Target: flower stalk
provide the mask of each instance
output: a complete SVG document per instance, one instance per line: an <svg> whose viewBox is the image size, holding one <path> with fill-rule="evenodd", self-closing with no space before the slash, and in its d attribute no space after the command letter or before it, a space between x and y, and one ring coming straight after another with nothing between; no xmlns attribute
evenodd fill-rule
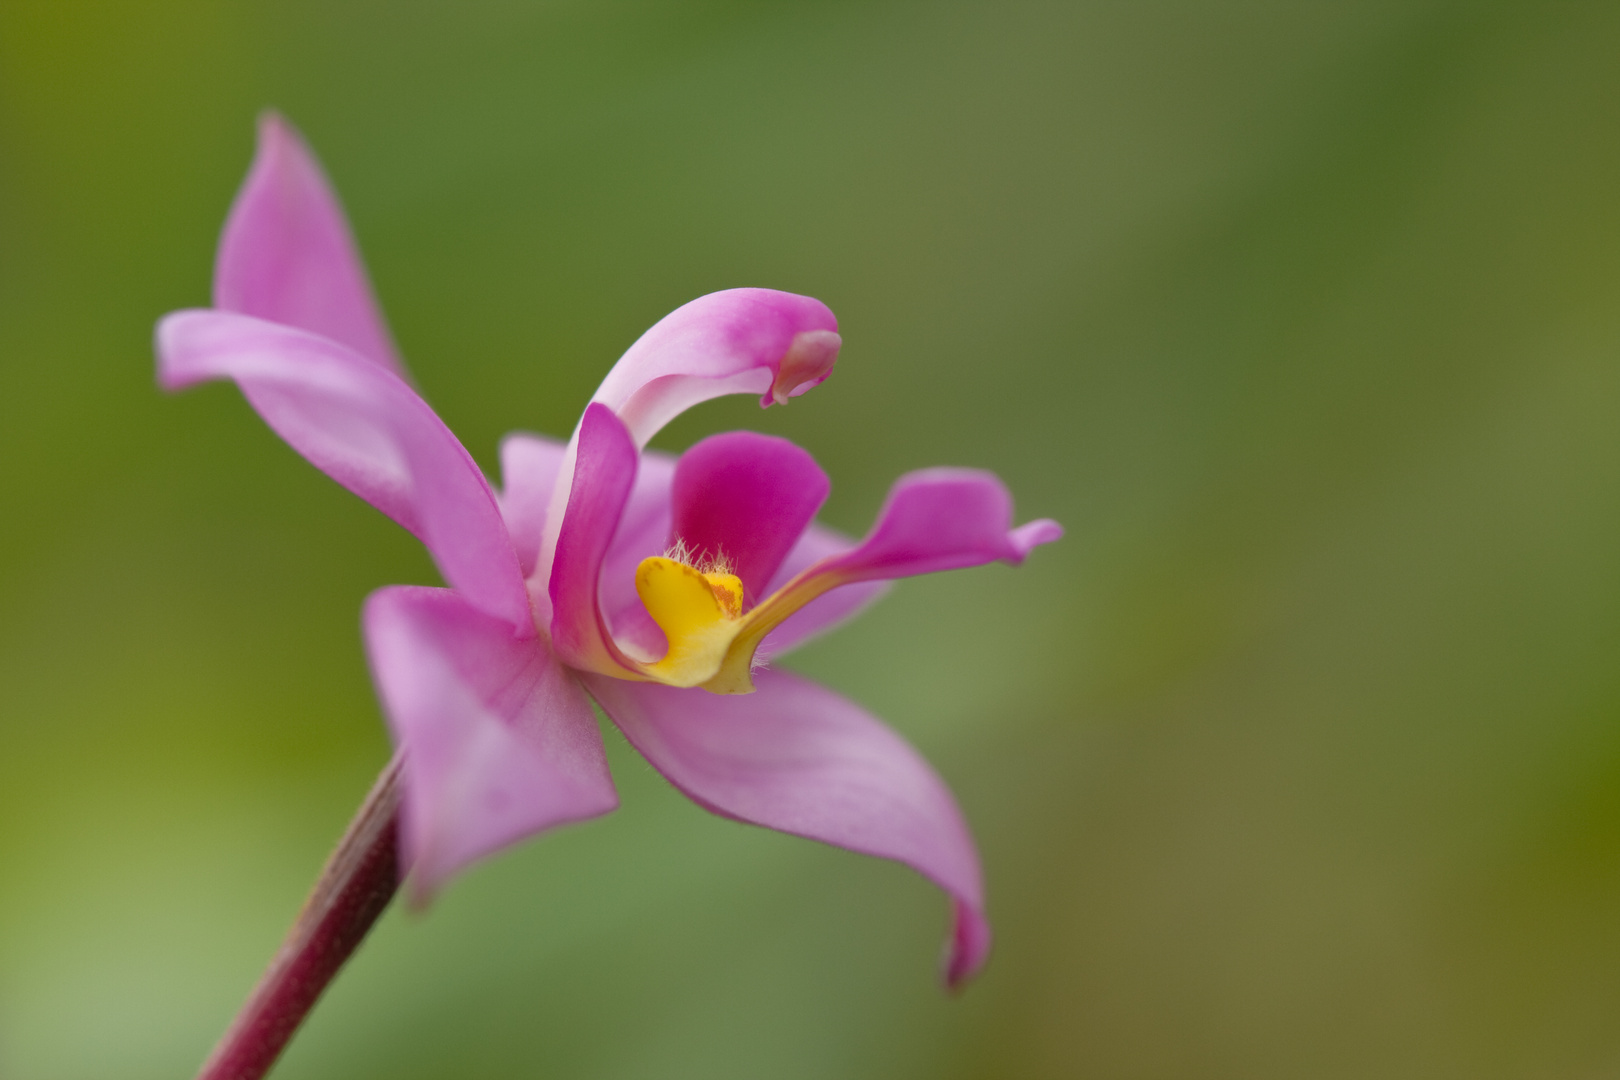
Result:
<svg viewBox="0 0 1620 1080"><path fill-rule="evenodd" d="M398 824L402 755L395 755L378 779L327 862L295 922L261 980L198 1074L198 1080L257 1080L267 1074L310 1010L389 904L399 887Z"/></svg>

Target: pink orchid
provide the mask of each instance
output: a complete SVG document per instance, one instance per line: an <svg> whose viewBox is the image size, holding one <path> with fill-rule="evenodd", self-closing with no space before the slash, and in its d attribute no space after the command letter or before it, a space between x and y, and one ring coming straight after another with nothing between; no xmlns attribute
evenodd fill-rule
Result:
<svg viewBox="0 0 1620 1080"><path fill-rule="evenodd" d="M1049 520L1012 528L1010 495L990 473L934 468L900 478L866 539L855 542L813 522L830 484L809 453L782 439L743 431L709 437L676 458L643 448L665 423L696 403L728 393L758 394L764 407L799 396L828 378L841 343L833 314L817 299L764 289L729 289L689 302L646 331L609 372L567 443L516 433L502 442L499 492L407 379L335 195L311 153L290 125L271 115L262 121L257 156L225 226L216 264L213 309L172 312L157 327L158 381L169 390L230 377L266 422L309 461L421 539L450 587L386 586L366 601L363 624L371 666L403 767L400 844L415 899L424 900L466 865L534 833L608 812L617 804L591 702L679 789L710 812L908 864L945 889L955 911L944 975L955 986L983 964L989 945L978 854L946 785L903 739L848 699L766 662L859 611L894 578L1024 557L1062 532Z"/></svg>

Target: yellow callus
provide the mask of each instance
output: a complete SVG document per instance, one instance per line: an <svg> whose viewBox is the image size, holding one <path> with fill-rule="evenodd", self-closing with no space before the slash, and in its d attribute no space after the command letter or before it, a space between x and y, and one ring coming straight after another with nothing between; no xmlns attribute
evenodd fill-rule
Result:
<svg viewBox="0 0 1620 1080"><path fill-rule="evenodd" d="M643 672L671 686L690 687L703 684L717 673L742 625L743 585L736 575L719 571L704 572L672 558L657 556L644 559L636 570L635 587L648 613L666 636L669 651L659 662L643 665Z"/></svg>
<svg viewBox="0 0 1620 1080"><path fill-rule="evenodd" d="M722 564L703 571L678 558L660 556L645 558L636 569L635 587L648 613L665 634L669 650L659 662L631 662L640 677L679 687L699 687L717 694L747 694L755 690L752 678L755 653L768 633L805 604L848 580L817 565L806 569L744 615L742 582ZM684 556L684 548L676 547L670 554Z"/></svg>

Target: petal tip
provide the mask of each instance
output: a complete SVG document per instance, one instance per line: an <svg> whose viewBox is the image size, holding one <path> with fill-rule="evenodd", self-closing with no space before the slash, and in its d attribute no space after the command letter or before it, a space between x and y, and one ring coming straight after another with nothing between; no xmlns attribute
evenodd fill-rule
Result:
<svg viewBox="0 0 1620 1080"><path fill-rule="evenodd" d="M261 147L276 141L297 137L297 128L278 110L271 107L262 110L257 116L257 138Z"/></svg>
<svg viewBox="0 0 1620 1080"><path fill-rule="evenodd" d="M772 404L785 405L790 398L799 396L823 382L830 375L841 347L841 337L836 331L828 329L812 329L800 332L794 336L780 362L769 393L762 397L761 404L765 408Z"/></svg>
<svg viewBox="0 0 1620 1080"><path fill-rule="evenodd" d="M411 871L406 878L403 891L404 907L411 916L419 916L425 914L437 897L440 888L444 882L442 877L426 881L425 875Z"/></svg>
<svg viewBox="0 0 1620 1080"><path fill-rule="evenodd" d="M154 349L156 356L156 377L159 388L171 392L182 390L207 379L209 375L192 369L194 365L187 362L193 359L199 334L206 337L213 312L208 309L181 309L167 314L159 319L154 329Z"/></svg>
<svg viewBox="0 0 1620 1080"><path fill-rule="evenodd" d="M942 980L947 991L953 994L960 993L981 970L988 957L991 944L991 932L988 922L980 911L959 899L952 899L953 927L942 961Z"/></svg>
<svg viewBox="0 0 1620 1080"><path fill-rule="evenodd" d="M1064 534L1064 528L1052 519L1037 519L1015 529L1009 535L1009 541L1017 552L1020 561L1037 547L1060 539Z"/></svg>

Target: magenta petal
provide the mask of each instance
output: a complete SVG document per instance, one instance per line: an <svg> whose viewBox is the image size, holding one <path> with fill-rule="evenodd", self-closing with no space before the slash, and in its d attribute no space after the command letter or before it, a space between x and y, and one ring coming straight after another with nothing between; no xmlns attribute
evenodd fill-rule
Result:
<svg viewBox="0 0 1620 1080"><path fill-rule="evenodd" d="M635 482L603 562L598 585L598 599L614 641L634 645L648 657L662 656L668 645L662 631L650 617L635 588L635 571L643 558L664 553L669 535L671 516L670 495L677 459L661 452L645 450L641 453Z"/></svg>
<svg viewBox="0 0 1620 1080"><path fill-rule="evenodd" d="M933 468L906 474L895 483L874 527L858 547L821 565L815 572L835 574L847 581L886 579L964 568L998 560L1018 565L1034 546L1058 539L1063 531L1055 522L1043 519L1012 529L1012 496L992 473L969 469Z"/></svg>
<svg viewBox="0 0 1620 1080"><path fill-rule="evenodd" d="M604 672L625 670L606 629L598 600L598 586L602 565L636 480L638 451L627 430L610 409L598 404L588 406L580 425L572 484L549 578L549 595L552 607L551 630L554 650L565 663L576 668Z"/></svg>
<svg viewBox="0 0 1620 1080"><path fill-rule="evenodd" d="M395 741L405 754L402 844L417 901L425 900L467 864L547 828L604 814L618 805L596 722L585 692L537 638L518 639L507 625L476 610L450 590L392 586L373 593L365 605L364 622L370 662Z"/></svg>
<svg viewBox="0 0 1620 1080"><path fill-rule="evenodd" d="M699 691L586 675L587 688L634 746L679 789L705 808L724 816L908 864L943 888L953 898L956 924L946 962L946 977L953 986L979 969L989 949L989 929L984 917L981 872L973 841L950 792L928 763L901 737L855 704L812 682L778 670L757 672L755 694L720 697Z"/></svg>
<svg viewBox="0 0 1620 1080"><path fill-rule="evenodd" d="M500 508L525 578L533 571L538 555L545 518L554 486L566 452L566 443L525 433L513 433L503 438L500 449L502 488L499 494Z"/></svg>
<svg viewBox="0 0 1620 1080"><path fill-rule="evenodd" d="M630 347L606 377L592 400L607 405L624 421L639 447L678 414L705 400L732 393L761 394L762 406L804 393L829 375L839 347L836 318L824 304L812 298L769 289L745 288L712 293L691 301L660 320Z"/></svg>
<svg viewBox="0 0 1620 1080"><path fill-rule="evenodd" d="M400 375L404 371L384 321L341 206L319 164L295 129L277 114L269 113L261 117L256 158L229 214L216 259L214 289L215 307L305 329L337 341Z"/></svg>
<svg viewBox="0 0 1620 1080"><path fill-rule="evenodd" d="M332 340L308 332L228 312L183 310L161 320L157 335L159 383L171 391L213 378L232 378L264 420L305 458L416 535L430 550L447 582L482 610L503 619L520 632L533 633L533 622L517 561L493 492L475 462L428 405L398 376Z"/></svg>
<svg viewBox="0 0 1620 1080"><path fill-rule="evenodd" d="M809 453L787 440L745 431L714 435L692 446L678 461L672 495L673 519L669 541L683 543L693 555L713 559L723 556L744 586L746 603L754 604L826 499L831 484Z"/></svg>
<svg viewBox="0 0 1620 1080"><path fill-rule="evenodd" d="M763 661L779 656L857 616L889 590L890 582L875 579L830 590L791 615L765 637L756 654ZM799 539L771 580L765 591L767 595L781 588L791 579L817 562L846 554L858 546L856 541L827 527L812 522Z"/></svg>

